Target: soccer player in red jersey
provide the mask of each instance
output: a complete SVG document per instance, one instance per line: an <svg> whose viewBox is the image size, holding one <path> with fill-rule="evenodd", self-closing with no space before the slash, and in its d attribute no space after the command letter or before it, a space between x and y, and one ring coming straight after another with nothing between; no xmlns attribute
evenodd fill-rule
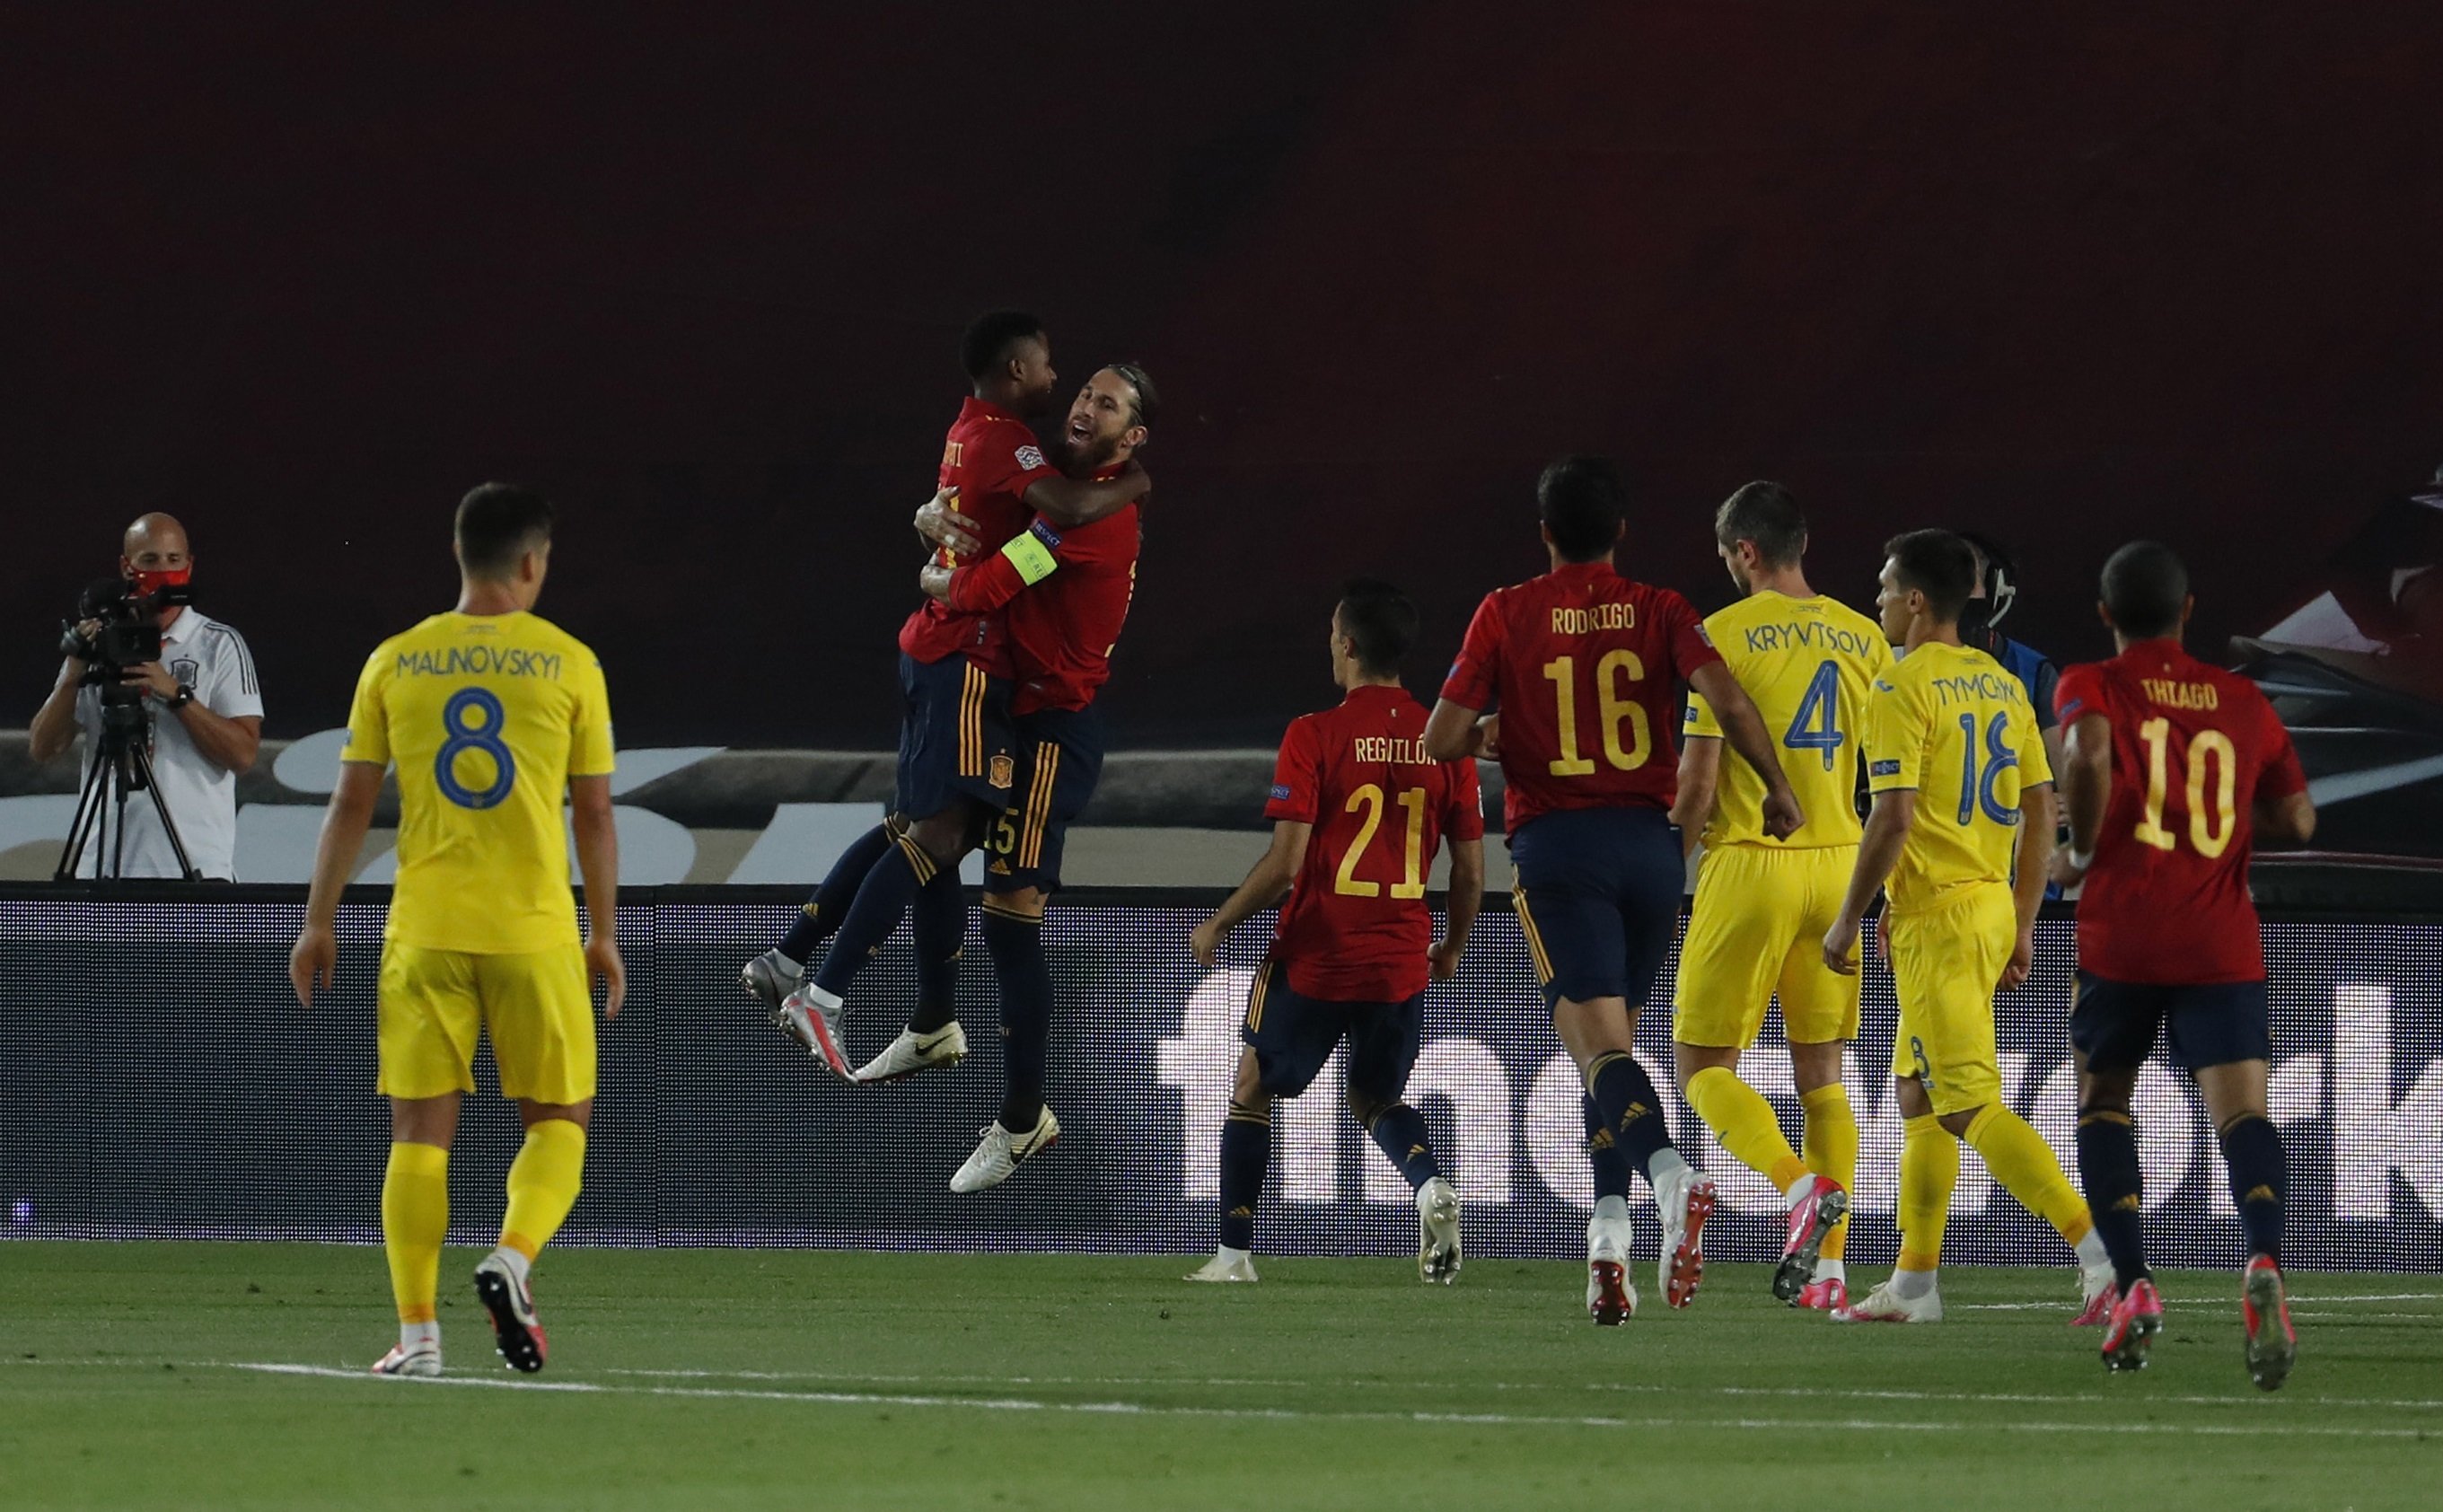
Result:
<svg viewBox="0 0 2443 1512"><path fill-rule="evenodd" d="M900 630L900 679L905 702L895 796L891 816L847 849L782 942L741 969L746 992L766 1004L776 1023L842 1078L852 1071L838 1034L845 995L856 974L914 902L920 1001L949 1004L964 908L955 869L981 838L985 821L1011 798L1018 765L1007 708L1013 671L1003 626L997 616L956 611L929 597ZM975 321L963 341L962 360L974 388L947 435L937 481L959 494L986 551L1001 549L1037 513L1066 528L1122 509L1147 490L1142 470L1131 464L1115 479L1099 482L1070 479L1047 460L1023 416L1041 408L1056 380L1042 323L1022 312L998 311ZM807 972L816 946L834 935L834 947L818 968ZM936 560L958 565L945 550Z"/></svg>
<svg viewBox="0 0 2443 1512"><path fill-rule="evenodd" d="M953 1191L978 1191L1008 1178L1019 1162L1056 1142L1060 1124L1043 1101L1045 1060L1056 991L1040 937L1045 906L1059 881L1066 829L1091 799L1105 754L1100 721L1093 707L1132 599L1141 534L1137 504L1089 524L1058 530L1040 517L999 552L953 567L932 563L921 574L924 590L957 613L1002 615L1016 676L1011 713L1019 753L1019 796L988 827L983 931L998 980L1004 1041L1005 1092L1001 1113L950 1184ZM1143 368L1123 362L1097 370L1072 403L1062 463L1070 475L1100 479L1117 476L1146 442L1160 399ZM964 1033L955 1022L928 1021L920 1014L883 1053L854 1073L858 1081L891 1080L953 1062L966 1052ZM949 534L969 523L954 512L944 518Z"/></svg>
<svg viewBox="0 0 2443 1512"><path fill-rule="evenodd" d="M1330 645L1334 679L1347 692L1339 707L1294 720L1282 743L1266 813L1276 823L1271 846L1242 885L1190 938L1192 955L1209 968L1232 928L1283 897L1274 941L1251 988L1237 1078L1221 1141L1220 1242L1215 1257L1188 1281L1257 1282L1251 1257L1256 1211L1269 1161L1271 1100L1301 1094L1345 1038L1348 1107L1416 1193L1421 1280L1448 1284L1461 1266L1460 1198L1440 1171L1422 1115L1402 1098L1420 1047L1426 984L1452 979L1479 907L1483 878L1479 784L1472 759L1437 762L1424 753L1425 710L1399 682L1399 667L1417 632L1416 609L1389 583L1362 580L1350 583L1333 614ZM1452 844L1445 937L1435 945L1425 882L1442 840Z"/></svg>
<svg viewBox="0 0 2443 1512"><path fill-rule="evenodd" d="M1497 753L1506 783L1505 811L1517 913L1561 1039L1585 1079L1597 1208L1589 1228L1589 1309L1598 1323L1616 1324L1633 1313L1637 1295L1627 1282L1629 1170L1644 1171L1664 1226L1659 1270L1668 1304L1687 1306L1702 1276L1701 1229L1715 1204L1715 1188L1672 1148L1656 1088L1632 1054L1635 1021L1674 937L1685 878L1681 847L1666 818L1675 797L1679 684L1689 683L1717 713L1729 745L1763 780L1763 832L1778 841L1804 822L1759 714L1704 635L1699 616L1681 595L1620 577L1612 559L1626 532L1626 489L1610 463L1570 456L1546 469L1537 489L1551 572L1488 595L1477 612L1427 729L1426 753L1438 761Z"/></svg>
<svg viewBox="0 0 2443 1512"><path fill-rule="evenodd" d="M2079 1166L2094 1219L2116 1270L2117 1295L2102 1353L2111 1370L2142 1368L2163 1310L2144 1258L2140 1167L2130 1109L2138 1074L2161 1031L2196 1081L2217 1128L2249 1251L2242 1294L2247 1362L2256 1386L2273 1391L2287 1378L2296 1353L2279 1263L2287 1169L2281 1136L2268 1116L2268 1005L2259 920L2249 891L2249 864L2257 839L2302 845L2312 837L2316 814L2288 732L2254 683L2189 656L2180 638L2195 605L2184 565L2165 545L2144 541L2121 547L2103 569L2101 612L2120 655L2064 672L2056 696L2066 737L2062 784L2071 844L2054 857L2054 880L2085 888L2078 902L2079 989L2069 1029L2080 1067Z"/></svg>

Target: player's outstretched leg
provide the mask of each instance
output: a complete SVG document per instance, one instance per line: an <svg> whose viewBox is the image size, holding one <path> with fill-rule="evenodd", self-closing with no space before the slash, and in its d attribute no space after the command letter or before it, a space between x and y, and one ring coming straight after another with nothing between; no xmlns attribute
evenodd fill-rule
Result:
<svg viewBox="0 0 2443 1512"><path fill-rule="evenodd" d="M1713 1063L1685 1076L1683 1088L1690 1105L1717 1135L1728 1152L1768 1179L1782 1193L1786 1209L1786 1242L1770 1289L1777 1300L1794 1303L1811 1280L1825 1237L1846 1214L1847 1195L1843 1184L1811 1171L1783 1135L1771 1104L1726 1065ZM1706 1051L1684 1043L1680 1049L1682 1065Z"/></svg>
<svg viewBox="0 0 2443 1512"><path fill-rule="evenodd" d="M954 871L945 869L920 890L910 911L917 982L916 1007L905 1028L879 1056L856 1068L852 1079L862 1085L899 1080L925 1071L957 1065L969 1052L967 1038L956 1016L956 987L958 966L964 939L966 913L964 892Z"/></svg>
<svg viewBox="0 0 2443 1512"><path fill-rule="evenodd" d="M437 1312L438 1269L448 1219L447 1147L401 1141L392 1144L382 1192L381 1209L385 1249L400 1324L398 1343L372 1366L373 1374L406 1377L437 1377L444 1372Z"/></svg>
<svg viewBox="0 0 2443 1512"><path fill-rule="evenodd" d="M1854 1191L1860 1142L1856 1119L1844 1085L1837 1080L1802 1094L1805 1130L1801 1153L1809 1168L1836 1182L1846 1193ZM1845 1257L1849 1220L1845 1213L1823 1236L1810 1278L1799 1294L1794 1304L1803 1309L1827 1312L1848 1304Z"/></svg>
<svg viewBox="0 0 2443 1512"><path fill-rule="evenodd" d="M507 1204L498 1245L479 1265L473 1278L478 1299L493 1321L498 1350L512 1369L530 1374L542 1371L547 1355L547 1341L533 1301L530 1272L533 1262L565 1220L580 1191L587 1139L583 1119L587 1108L537 1107L529 1112L525 1138L507 1176Z"/></svg>
<svg viewBox="0 0 2443 1512"><path fill-rule="evenodd" d="M1270 1100L1260 1096L1251 1100L1233 1099L1222 1130L1220 1159L1220 1234L1216 1253L1203 1266L1184 1278L1189 1282L1229 1283L1257 1282L1258 1278L1252 1263L1253 1224L1270 1159Z"/></svg>
<svg viewBox="0 0 2443 1512"><path fill-rule="evenodd" d="M888 819L857 838L838 857L778 945L748 961L741 969L741 983L747 994L762 1004L768 1015L778 1015L782 1000L796 990L820 945L835 932L868 872L891 848L896 830Z"/></svg>
<svg viewBox="0 0 2443 1512"><path fill-rule="evenodd" d="M2052 1150L2026 1120L2001 1103L1990 1103L1974 1112L1959 1135L1983 1157L1997 1183L2028 1208L2049 1223L2075 1250L2081 1272L2082 1305L2075 1321L2081 1326L2101 1326L2108 1322L2115 1293L2114 1263L2095 1227L2088 1205L2062 1169Z"/></svg>
<svg viewBox="0 0 2443 1512"><path fill-rule="evenodd" d="M954 872L966 821L964 811L954 810L921 821L892 840L891 849L868 871L839 926L832 946L819 968L783 1002L777 1021L781 1028L836 1074L846 1079L854 1074L840 1034L846 993L862 968L907 913L919 890L946 869Z"/></svg>

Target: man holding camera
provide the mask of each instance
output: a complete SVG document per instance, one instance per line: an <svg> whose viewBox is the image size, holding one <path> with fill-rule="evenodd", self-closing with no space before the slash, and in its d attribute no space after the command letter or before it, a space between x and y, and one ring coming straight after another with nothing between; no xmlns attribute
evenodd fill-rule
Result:
<svg viewBox="0 0 2443 1512"><path fill-rule="evenodd" d="M262 706L254 663L239 633L189 606L193 559L186 530L174 518L157 511L138 518L124 533L119 573L127 585L116 601L101 602L90 593L79 622L68 633L60 680L28 727L29 754L39 763L64 753L81 729L85 739L87 776L104 743L104 683L135 692L154 780L193 871L202 877L235 880L236 778L252 766L259 749ZM175 877L182 875L177 853L149 796L130 793L122 805L115 778L102 798L109 806L110 843L89 843L73 862L78 876ZM127 657L125 647L140 642L149 649L157 636L158 653L143 660Z"/></svg>

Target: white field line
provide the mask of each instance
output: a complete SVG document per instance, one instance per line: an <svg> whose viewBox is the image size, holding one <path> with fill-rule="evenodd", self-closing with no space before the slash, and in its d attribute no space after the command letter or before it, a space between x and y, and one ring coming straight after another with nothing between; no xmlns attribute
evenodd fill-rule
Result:
<svg viewBox="0 0 2443 1512"><path fill-rule="evenodd" d="M1117 1416L1333 1423L1364 1423L1536 1428L1808 1430L1958 1432L1994 1430L2027 1433L2226 1437L2285 1436L2423 1441L2431 1432L2421 1429L2285 1424L2180 1425L2157 1423L2019 1421L1979 1424L1851 1418L1670 1418L1475 1412L1312 1411L1277 1408L1221 1408L1121 1402L1069 1402L1019 1397L959 1397L900 1392L867 1392L634 1385L582 1381L530 1381L470 1375L400 1381L403 1385L695 1399L770 1401L855 1406L892 1406ZM253 1373L392 1385L363 1371L281 1362L199 1362L200 1368L222 1368Z"/></svg>

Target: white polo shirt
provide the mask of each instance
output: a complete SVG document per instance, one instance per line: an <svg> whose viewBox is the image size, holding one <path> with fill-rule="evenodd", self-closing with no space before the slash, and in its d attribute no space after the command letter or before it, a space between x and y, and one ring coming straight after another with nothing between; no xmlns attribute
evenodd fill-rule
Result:
<svg viewBox="0 0 2443 1512"><path fill-rule="evenodd" d="M148 697L154 735L151 756L155 776L192 863L203 877L234 880L237 776L207 759L195 747L177 712ZM197 701L225 717L261 716L263 709L254 664L241 635L190 606L163 631L162 665L179 681L194 688ZM114 873L107 853L118 848L89 842L77 869L79 876L176 877L181 873L149 795L137 791L128 795L124 858ZM89 776L101 728L99 691L88 687L79 691L77 711L84 738L83 771ZM115 802L108 820L115 828L119 821Z"/></svg>

